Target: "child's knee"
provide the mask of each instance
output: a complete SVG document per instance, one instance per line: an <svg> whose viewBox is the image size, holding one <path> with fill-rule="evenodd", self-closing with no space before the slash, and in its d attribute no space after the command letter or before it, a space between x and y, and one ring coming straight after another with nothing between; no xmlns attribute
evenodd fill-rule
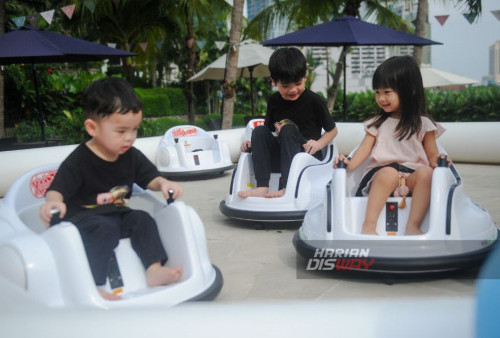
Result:
<svg viewBox="0 0 500 338"><path fill-rule="evenodd" d="M430 182L432 178L433 170L431 167L427 166L422 166L416 170L415 170L414 174L415 173L417 180L423 180L428 181Z"/></svg>
<svg viewBox="0 0 500 338"><path fill-rule="evenodd" d="M251 135L252 140L252 142L255 137L262 137L263 135L270 134L271 132L267 126L262 125L255 127L255 128L252 132L252 137Z"/></svg>

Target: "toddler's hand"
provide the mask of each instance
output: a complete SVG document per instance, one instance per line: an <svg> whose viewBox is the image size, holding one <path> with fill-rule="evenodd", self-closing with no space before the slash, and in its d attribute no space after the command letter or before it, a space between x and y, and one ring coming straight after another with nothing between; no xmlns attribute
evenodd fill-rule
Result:
<svg viewBox="0 0 500 338"><path fill-rule="evenodd" d="M241 152L247 152L247 150L251 148L251 142L247 140L244 140L240 148Z"/></svg>
<svg viewBox="0 0 500 338"><path fill-rule="evenodd" d="M344 162L346 167L348 166L349 162L349 160L345 155L341 154L341 155L335 157L333 165L334 168L337 168L340 161L342 161Z"/></svg>
<svg viewBox="0 0 500 338"><path fill-rule="evenodd" d="M308 140L303 146L305 152L312 155L321 150L321 146L319 142L311 139L312 140Z"/></svg>
<svg viewBox="0 0 500 338"><path fill-rule="evenodd" d="M167 199L170 197L169 194L169 190L173 190L173 194L172 197L174 200L179 198L183 195L183 190L182 186L175 182L167 180L164 180L161 185L161 190L165 198Z"/></svg>
<svg viewBox="0 0 500 338"><path fill-rule="evenodd" d="M452 163L450 156L446 154L441 153L432 161L430 161L430 166L433 168L435 168L439 166L439 160L442 159L446 159L447 161L447 167L450 167Z"/></svg>
<svg viewBox="0 0 500 338"><path fill-rule="evenodd" d="M277 135L279 135L282 125L280 122L275 122L274 125L276 132Z"/></svg>
<svg viewBox="0 0 500 338"><path fill-rule="evenodd" d="M64 202L54 201L48 201L41 205L39 213L43 223L48 227L50 226L50 221L52 217L51 209L59 209L60 213L59 217L63 219L66 213L66 205Z"/></svg>

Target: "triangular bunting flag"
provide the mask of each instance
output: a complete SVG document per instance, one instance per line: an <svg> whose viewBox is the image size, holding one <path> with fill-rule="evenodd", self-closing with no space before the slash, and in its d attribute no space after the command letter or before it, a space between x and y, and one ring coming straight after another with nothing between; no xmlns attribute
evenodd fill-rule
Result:
<svg viewBox="0 0 500 338"><path fill-rule="evenodd" d="M31 26L36 27L38 23L40 15L38 14L40 13L35 13L28 16L27 17L28 21L30 22Z"/></svg>
<svg viewBox="0 0 500 338"><path fill-rule="evenodd" d="M116 48L116 43L107 43L107 46L112 48Z"/></svg>
<svg viewBox="0 0 500 338"><path fill-rule="evenodd" d="M86 0L88 1L84 1L86 2L84 3L87 8L93 13L94 13L95 9L95 0Z"/></svg>
<svg viewBox="0 0 500 338"><path fill-rule="evenodd" d="M17 27L23 26L26 18L25 16L22 16L14 18L12 20L16 26Z"/></svg>
<svg viewBox="0 0 500 338"><path fill-rule="evenodd" d="M53 19L54 14L55 10L51 10L49 11L41 12L40 14L45 20L50 25Z"/></svg>
<svg viewBox="0 0 500 338"><path fill-rule="evenodd" d="M225 41L215 41L216 46L220 52L220 49L221 51L223 47L224 47L226 43Z"/></svg>
<svg viewBox="0 0 500 338"><path fill-rule="evenodd" d="M491 13L495 16L497 20L500 20L500 10L492 10Z"/></svg>
<svg viewBox="0 0 500 338"><path fill-rule="evenodd" d="M199 49L204 49L202 48L206 45L206 41L201 41L197 40L196 43Z"/></svg>
<svg viewBox="0 0 500 338"><path fill-rule="evenodd" d="M449 16L450 15L436 15L435 17L438 22L439 22L441 26L443 26L447 20Z"/></svg>
<svg viewBox="0 0 500 338"><path fill-rule="evenodd" d="M139 43L139 45L143 52L145 52L148 44L147 42L142 42L144 43Z"/></svg>
<svg viewBox="0 0 500 338"><path fill-rule="evenodd" d="M474 14L468 13L464 13L463 15L470 24L472 24L473 23L475 19L473 15Z"/></svg>
<svg viewBox="0 0 500 338"><path fill-rule="evenodd" d="M75 5L73 4L74 5L69 5L61 8L61 9L70 20L71 20L72 17L75 9Z"/></svg>
<svg viewBox="0 0 500 338"><path fill-rule="evenodd" d="M163 45L163 41L156 41L155 44L157 48L157 49L161 49L162 45Z"/></svg>

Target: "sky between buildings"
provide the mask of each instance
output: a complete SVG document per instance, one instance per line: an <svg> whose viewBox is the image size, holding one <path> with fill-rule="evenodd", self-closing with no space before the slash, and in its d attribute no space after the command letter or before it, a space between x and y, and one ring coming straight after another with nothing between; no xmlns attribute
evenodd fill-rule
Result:
<svg viewBox="0 0 500 338"><path fill-rule="evenodd" d="M470 24L462 14L463 8L457 8L452 4L456 1L429 0L429 22L431 25L431 39L443 43L443 45L431 46L431 53L432 67L474 79L481 82L482 77L488 75L489 71L489 47L500 39L500 21L490 12L493 10L500 10L500 0L482 0L483 11L481 17L474 23ZM450 15L442 27L435 17L437 15Z"/></svg>

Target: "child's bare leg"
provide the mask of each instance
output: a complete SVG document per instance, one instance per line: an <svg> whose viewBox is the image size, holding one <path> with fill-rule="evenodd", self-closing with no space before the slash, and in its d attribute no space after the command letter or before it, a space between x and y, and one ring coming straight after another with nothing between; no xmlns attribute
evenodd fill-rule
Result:
<svg viewBox="0 0 500 338"><path fill-rule="evenodd" d="M112 293L110 293L98 287L97 289L101 297L104 299L114 301L123 299L118 295L116 295Z"/></svg>
<svg viewBox="0 0 500 338"><path fill-rule="evenodd" d="M182 269L180 267L172 268L166 266L162 266L160 262L157 262L152 264L147 268L146 272L146 276L147 282L149 286L158 286L167 285L174 282L178 281L180 278L182 273Z"/></svg>
<svg viewBox="0 0 500 338"><path fill-rule="evenodd" d="M405 233L407 235L418 235L422 234L420 227L422 221L429 207L430 201L432 174L432 168L427 166L422 166L410 175L407 180L407 184L412 194L412 203Z"/></svg>
<svg viewBox="0 0 500 338"><path fill-rule="evenodd" d="M242 198L253 197L264 197L267 193L268 195L268 187L257 187L257 188L247 191L240 191L238 192L238 196Z"/></svg>
<svg viewBox="0 0 500 338"><path fill-rule="evenodd" d="M370 188L364 223L363 222L362 234L373 234L377 235L376 228L378 218L380 213L388 198L398 185L398 180L399 174L393 167L384 167L376 172L373 177Z"/></svg>
<svg viewBox="0 0 500 338"><path fill-rule="evenodd" d="M275 198L284 196L286 189L284 188L280 190L275 192L269 193L268 193L264 196L267 198Z"/></svg>

